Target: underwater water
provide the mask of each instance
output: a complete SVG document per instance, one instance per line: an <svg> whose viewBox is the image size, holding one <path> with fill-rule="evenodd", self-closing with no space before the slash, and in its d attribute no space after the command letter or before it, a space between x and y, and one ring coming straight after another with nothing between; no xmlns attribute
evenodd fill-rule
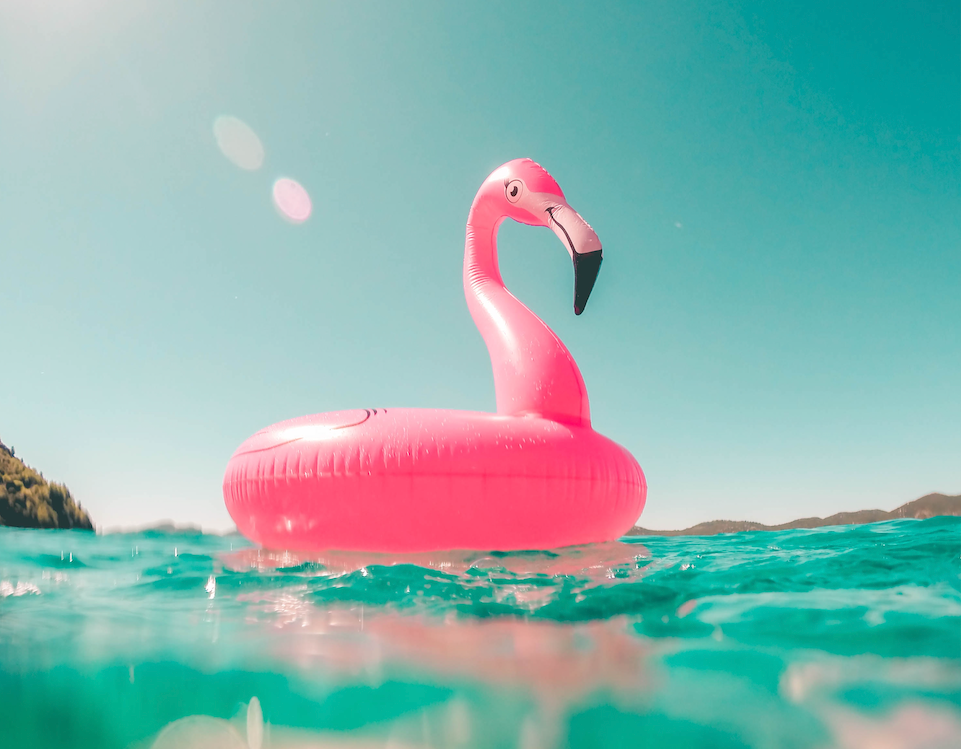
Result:
<svg viewBox="0 0 961 749"><path fill-rule="evenodd" d="M0 528L0 743L5 747L509 747L961 747L961 519L935 518L822 529L674 538L648 537L554 552L397 555L339 554L306 556L258 551L242 538L152 532L109 535Z"/></svg>

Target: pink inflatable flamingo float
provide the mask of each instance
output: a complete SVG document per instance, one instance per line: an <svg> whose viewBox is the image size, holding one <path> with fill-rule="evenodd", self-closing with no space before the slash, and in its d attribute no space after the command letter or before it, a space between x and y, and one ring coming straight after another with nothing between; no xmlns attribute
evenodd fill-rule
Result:
<svg viewBox="0 0 961 749"><path fill-rule="evenodd" d="M488 347L493 367L497 414L431 409L363 409L325 413L283 421L253 435L236 450L227 467L223 488L227 508L242 534L265 547L306 551L330 549L399 552L463 549L502 550L541 549L612 540L624 534L642 513L647 487L641 468L627 450L592 430L586 387L573 357L552 330L506 289L499 273L496 244L497 228L505 218L554 230L573 259L575 274L574 312L582 313L602 262L601 243L592 228L568 205L559 186L544 169L529 159L518 159L499 167L481 185L468 216L463 282L470 312Z"/></svg>

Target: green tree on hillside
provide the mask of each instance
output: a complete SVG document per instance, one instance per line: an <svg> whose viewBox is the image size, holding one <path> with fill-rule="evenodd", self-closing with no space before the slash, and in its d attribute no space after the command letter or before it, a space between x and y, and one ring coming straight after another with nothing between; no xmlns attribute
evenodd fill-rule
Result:
<svg viewBox="0 0 961 749"><path fill-rule="evenodd" d="M46 481L41 474L26 465L16 457L13 449L9 448L0 441L0 525L31 528L73 528L93 530L93 526L87 514L72 496L66 486Z"/></svg>

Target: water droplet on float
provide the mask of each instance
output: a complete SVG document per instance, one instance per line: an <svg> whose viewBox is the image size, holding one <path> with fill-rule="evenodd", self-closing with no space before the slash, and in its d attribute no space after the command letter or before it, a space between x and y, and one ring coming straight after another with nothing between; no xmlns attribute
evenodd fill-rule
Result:
<svg viewBox="0 0 961 749"><path fill-rule="evenodd" d="M215 119L213 125L213 131L218 147L224 156L238 167L250 171L258 170L264 162L264 148L259 138L249 126L238 118L232 116L222 115Z"/></svg>
<svg viewBox="0 0 961 749"><path fill-rule="evenodd" d="M306 190L295 180L287 178L281 178L276 181L273 187L273 199L277 208L285 218L295 223L302 223L308 219L312 211L312 203Z"/></svg>

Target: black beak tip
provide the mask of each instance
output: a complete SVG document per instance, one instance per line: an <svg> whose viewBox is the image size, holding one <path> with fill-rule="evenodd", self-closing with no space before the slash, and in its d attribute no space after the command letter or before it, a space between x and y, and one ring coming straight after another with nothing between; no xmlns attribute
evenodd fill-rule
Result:
<svg viewBox="0 0 961 749"><path fill-rule="evenodd" d="M573 258L574 262L575 280L574 309L575 315L580 315L584 310L593 287L603 258L601 249L583 254L574 254Z"/></svg>

